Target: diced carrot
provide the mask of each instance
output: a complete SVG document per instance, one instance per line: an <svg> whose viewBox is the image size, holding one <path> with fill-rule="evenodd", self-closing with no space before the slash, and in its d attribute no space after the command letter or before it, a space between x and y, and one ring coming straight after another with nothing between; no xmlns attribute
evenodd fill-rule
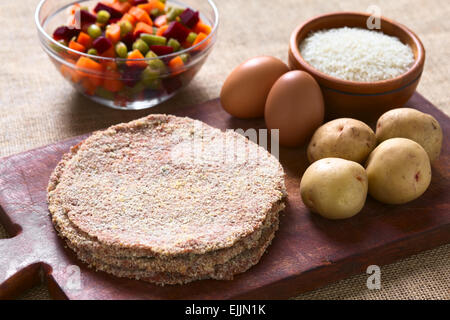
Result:
<svg viewBox="0 0 450 320"><path fill-rule="evenodd" d="M69 57L64 59L71 64L76 64L77 61L72 58L73 57Z"/></svg>
<svg viewBox="0 0 450 320"><path fill-rule="evenodd" d="M137 7L144 10L145 11L146 11L149 15L152 9L149 3L144 3L146 4L139 4Z"/></svg>
<svg viewBox="0 0 450 320"><path fill-rule="evenodd" d="M114 44L120 41L121 32L120 27L118 24L113 23L108 26L105 33L106 37L107 38Z"/></svg>
<svg viewBox="0 0 450 320"><path fill-rule="evenodd" d="M73 62L70 62L74 60L75 59L73 58L78 59L79 55L71 55L68 51L64 50L59 53L59 55L60 57L71 63Z"/></svg>
<svg viewBox="0 0 450 320"><path fill-rule="evenodd" d="M188 48L192 46L192 43L187 42L189 41L185 41L182 43L181 44L183 48Z"/></svg>
<svg viewBox="0 0 450 320"><path fill-rule="evenodd" d="M117 66L116 62L112 61L102 61L101 63L102 67L105 72L117 71Z"/></svg>
<svg viewBox="0 0 450 320"><path fill-rule="evenodd" d="M102 72L103 70L102 65L99 63L87 57L80 57L77 62L76 65L77 67L94 71L98 72Z"/></svg>
<svg viewBox="0 0 450 320"><path fill-rule="evenodd" d="M103 74L98 74L100 75L90 75L89 78L93 85L97 86L97 87L102 85L104 79L103 78Z"/></svg>
<svg viewBox="0 0 450 320"><path fill-rule="evenodd" d="M82 52L85 52L86 49L85 46L73 40L71 40L69 44L69 47L70 49Z"/></svg>
<svg viewBox="0 0 450 320"><path fill-rule="evenodd" d="M167 24L168 20L167 22L167 16L165 15L161 15L157 17L154 22L155 26L160 27Z"/></svg>
<svg viewBox="0 0 450 320"><path fill-rule="evenodd" d="M81 80L81 84L85 90L85 93L89 95L93 95L95 93L96 89L98 86L89 78L85 78Z"/></svg>
<svg viewBox="0 0 450 320"><path fill-rule="evenodd" d="M207 35L209 35L211 32L211 27L209 25L205 24L200 20L193 29L194 32L197 33L203 33Z"/></svg>
<svg viewBox="0 0 450 320"><path fill-rule="evenodd" d="M138 7L131 7L131 8L128 12L137 19L137 21L143 22L151 26L153 25L152 21L148 13L144 10Z"/></svg>
<svg viewBox="0 0 450 320"><path fill-rule="evenodd" d="M101 56L104 57L114 58L116 57L115 48L116 47L112 46L111 47L102 53Z"/></svg>
<svg viewBox="0 0 450 320"><path fill-rule="evenodd" d="M122 17L120 21L128 21L134 26L136 23L136 18L130 14L129 13L125 13Z"/></svg>
<svg viewBox="0 0 450 320"><path fill-rule="evenodd" d="M123 13L127 12L132 6L129 2L125 1L126 2L122 2L118 0L114 0L114 1L108 3L107 5Z"/></svg>
<svg viewBox="0 0 450 320"><path fill-rule="evenodd" d="M133 35L136 37L140 35L142 33L146 33L153 34L153 30L152 26L149 25L143 22L138 22L136 25Z"/></svg>
<svg viewBox="0 0 450 320"><path fill-rule="evenodd" d="M164 25L160 27L159 27L156 33L156 35L161 36L162 36L167 29L168 29L168 25Z"/></svg>
<svg viewBox="0 0 450 320"><path fill-rule="evenodd" d="M147 65L146 61L133 61L127 60L126 64L129 66L136 66L145 68ZM144 57L139 50L135 49L137 50L132 51L128 56L128 59L143 59Z"/></svg>
<svg viewBox="0 0 450 320"><path fill-rule="evenodd" d="M197 35L197 36L195 40L192 45L193 46L197 45L199 43L204 40L207 36L205 33L201 32ZM193 50L203 50L205 48L209 41L206 41L206 42L202 44L198 47L197 47Z"/></svg>
<svg viewBox="0 0 450 320"><path fill-rule="evenodd" d="M138 7L144 9L147 13L151 14L149 13L154 9L159 9L160 11L164 11L165 9L165 4L158 0L149 0L148 3L144 4L138 5Z"/></svg>
<svg viewBox="0 0 450 320"><path fill-rule="evenodd" d="M173 71L179 71L180 68L184 65L183 61L180 56L178 56L170 60L168 64L169 68Z"/></svg>
<svg viewBox="0 0 450 320"><path fill-rule="evenodd" d="M83 79L82 83L83 82L89 82L94 86L100 86L102 81L101 74L103 71L103 66L99 63L89 58L85 57L80 57L75 65L79 68L86 69L93 72L93 73L86 72L82 71L81 70L77 71Z"/></svg>
<svg viewBox="0 0 450 320"><path fill-rule="evenodd" d="M85 47L86 50L92 46L92 39L88 34L84 32L80 32L77 39L77 42Z"/></svg>
<svg viewBox="0 0 450 320"><path fill-rule="evenodd" d="M80 77L78 73L72 68L64 64L62 64L60 68L60 71L63 76L68 79L74 82L74 83L78 83L80 81Z"/></svg>
<svg viewBox="0 0 450 320"><path fill-rule="evenodd" d="M159 0L149 0L149 4L153 6L153 9L157 8L158 9L161 11L165 11L165 3L164 3Z"/></svg>
<svg viewBox="0 0 450 320"><path fill-rule="evenodd" d="M107 73L103 83L103 87L107 90L113 92L117 92L121 90L123 88L124 84L120 79L120 74L121 73L113 71L115 72L109 72Z"/></svg>

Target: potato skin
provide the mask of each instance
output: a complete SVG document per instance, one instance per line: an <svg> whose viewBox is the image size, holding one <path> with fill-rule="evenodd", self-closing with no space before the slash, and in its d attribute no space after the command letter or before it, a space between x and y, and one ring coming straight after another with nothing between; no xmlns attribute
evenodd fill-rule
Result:
<svg viewBox="0 0 450 320"><path fill-rule="evenodd" d="M307 156L310 163L323 158L332 157L340 158L357 162L362 163L366 160L371 151L376 147L376 139L375 134L371 128L363 122L355 119L347 118L339 118L326 123L317 129L312 137L307 149Z"/></svg>
<svg viewBox="0 0 450 320"><path fill-rule="evenodd" d="M424 149L417 143L409 139L401 138L393 138L384 141L372 152L367 161L366 167L369 183L369 194L378 201L388 204L402 204L413 200L421 196L427 189L431 181L431 169L429 157Z"/></svg>
<svg viewBox="0 0 450 320"><path fill-rule="evenodd" d="M432 116L414 109L408 108L396 108L385 113L377 120L376 135L378 143L380 143L388 139L398 137L410 139L421 145L427 153L431 161L436 160L439 156L441 151L443 136L442 130L437 120Z"/></svg>
<svg viewBox="0 0 450 320"><path fill-rule="evenodd" d="M338 158L324 158L315 162L308 167L303 176L300 185L300 191L303 202L310 210L321 215L326 218L333 219L343 219L351 217L360 212L364 205L367 196L368 186L368 180L366 172L362 166L355 162Z"/></svg>

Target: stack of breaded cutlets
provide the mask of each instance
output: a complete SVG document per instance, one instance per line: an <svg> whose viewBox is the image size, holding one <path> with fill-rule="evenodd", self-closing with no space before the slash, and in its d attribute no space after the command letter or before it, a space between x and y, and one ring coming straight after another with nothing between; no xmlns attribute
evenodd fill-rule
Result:
<svg viewBox="0 0 450 320"><path fill-rule="evenodd" d="M52 174L48 188L48 201L53 223L59 234L82 261L97 269L121 277L140 279L159 284L181 284L200 279L232 279L234 275L245 271L257 263L271 242L278 227L279 212L284 208L285 187L283 170L278 160L263 148L232 131L223 132L196 120L166 115L151 115L144 118L96 132L65 155Z"/></svg>

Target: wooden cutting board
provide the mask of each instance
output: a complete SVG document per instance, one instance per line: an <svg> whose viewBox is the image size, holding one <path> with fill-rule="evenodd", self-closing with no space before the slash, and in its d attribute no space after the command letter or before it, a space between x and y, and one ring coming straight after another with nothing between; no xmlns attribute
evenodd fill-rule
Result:
<svg viewBox="0 0 450 320"><path fill-rule="evenodd" d="M274 299L290 297L366 270L369 265L382 265L436 246L450 242L450 171L450 143L447 136L450 131L450 119L422 97L416 93L406 105L434 115L443 128L445 138L441 156L433 165L433 175L431 186L421 198L405 205L384 205L369 197L363 211L353 218L342 221L330 221L310 213L301 202L299 187L301 175L308 166L304 149L280 149L280 160L287 174L286 183L289 195L286 209L281 216L281 226L272 244L258 265L231 281L204 280L181 286L169 286L161 287L139 281L117 278L102 272L95 272L79 261L58 237L49 218L46 201L46 188L49 176L63 154L86 136L79 137L1 159L0 164L0 219L12 238L0 240L0 298L10 298L42 280L47 282L52 296L56 298L83 299L220 299L241 298ZM218 100L213 100L203 104L181 109L156 107L151 112L171 113L189 116L220 128L264 128L263 120L235 120L223 111Z"/></svg>

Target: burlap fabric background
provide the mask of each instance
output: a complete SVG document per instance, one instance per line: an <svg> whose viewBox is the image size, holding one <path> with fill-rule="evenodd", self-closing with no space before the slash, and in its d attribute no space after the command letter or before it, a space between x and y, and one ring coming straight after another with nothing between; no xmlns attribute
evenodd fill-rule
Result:
<svg viewBox="0 0 450 320"><path fill-rule="evenodd" d="M277 1L247 0L217 0L221 18L218 43L206 64L191 85L168 103L185 106L217 97L222 83L233 67L249 57L266 54L286 60L289 35L296 25L308 18L321 13L344 10L365 11L369 5L378 5L384 15L403 23L415 31L421 38L427 51L425 70L418 91L449 115L450 111L449 81L450 71L448 60L450 53L450 0L398 0L394 1L354 0L281 0ZM111 125L148 114L151 110L140 112L125 112L112 110L95 104L80 96L63 80L39 46L34 25L34 10L39 0L0 0L1 41L0 50L0 156L6 156ZM297 299L450 299L450 245L446 245L382 268L382 290L368 290L365 285L367 276L362 274L297 297ZM23 298L36 299L49 298L46 288L42 286L24 294ZM0 237L6 237L4 230L0 227Z"/></svg>

